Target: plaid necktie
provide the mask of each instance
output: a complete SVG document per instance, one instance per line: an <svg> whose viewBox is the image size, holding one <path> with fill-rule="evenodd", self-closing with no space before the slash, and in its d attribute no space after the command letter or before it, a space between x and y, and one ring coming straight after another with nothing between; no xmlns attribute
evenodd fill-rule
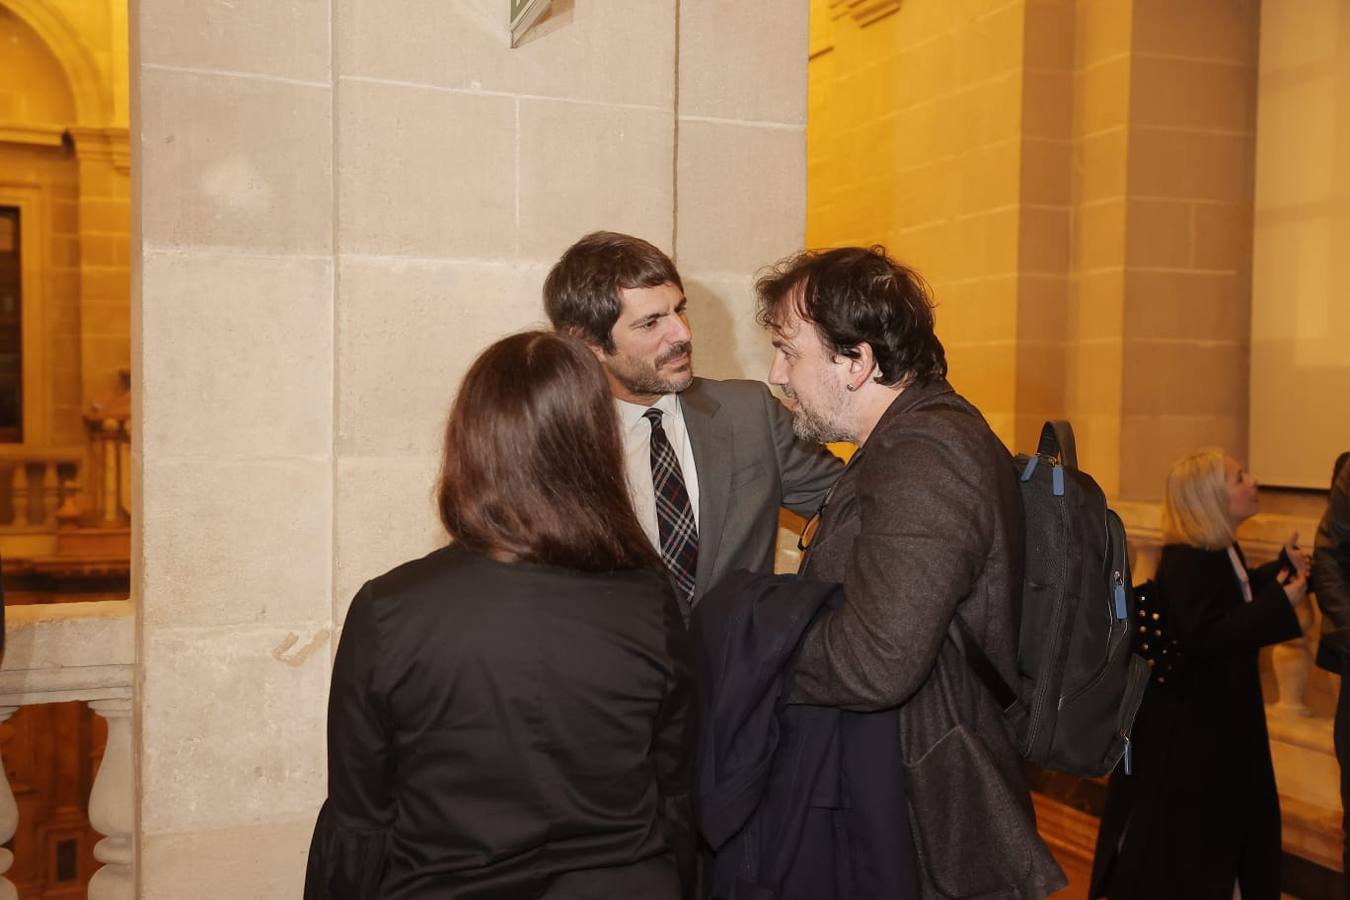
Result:
<svg viewBox="0 0 1350 900"><path fill-rule="evenodd" d="M651 424L650 458L662 556L677 597L687 605L691 604L694 590L698 548L698 533L681 469L661 422L662 411L649 408L643 415Z"/></svg>

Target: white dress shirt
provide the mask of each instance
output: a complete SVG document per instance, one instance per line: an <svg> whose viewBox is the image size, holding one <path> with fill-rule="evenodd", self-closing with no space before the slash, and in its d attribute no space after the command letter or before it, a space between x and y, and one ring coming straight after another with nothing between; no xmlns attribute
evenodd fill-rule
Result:
<svg viewBox="0 0 1350 900"><path fill-rule="evenodd" d="M615 399L624 444L625 464L631 498L639 521L652 544L659 552L661 545L656 509L650 456L652 425L644 416L649 407L662 411L661 423L680 466L695 522L699 521L699 489L692 448L677 394L665 394L651 407Z"/></svg>

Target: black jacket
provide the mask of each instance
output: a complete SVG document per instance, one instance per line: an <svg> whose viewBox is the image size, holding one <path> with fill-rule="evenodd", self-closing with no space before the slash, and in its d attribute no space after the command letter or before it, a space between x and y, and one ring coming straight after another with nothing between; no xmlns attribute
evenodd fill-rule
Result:
<svg viewBox="0 0 1350 900"><path fill-rule="evenodd" d="M693 690L689 639L665 577L653 570L594 574L541 565L500 563L461 547L449 547L400 567L364 585L347 614L334 665L328 720L329 790L311 844L305 891L306 900L586 898L590 900L675 899L692 887L695 855L689 808Z"/></svg>
<svg viewBox="0 0 1350 900"><path fill-rule="evenodd" d="M801 637L822 607L840 605L840 586L786 577L734 572L703 598L693 617L702 728L696 791L701 830L715 852L710 874L711 900L829 900L833 898L902 900L916 896L915 867L904 788L899 740L893 713L851 713L832 708L786 704L792 661Z"/></svg>
<svg viewBox="0 0 1350 900"><path fill-rule="evenodd" d="M1342 672L1341 657L1350 657L1350 454L1344 454L1337 462L1337 470L1329 495L1328 506L1317 530L1310 586L1323 613L1323 626L1318 655L1318 664L1338 674Z"/></svg>
<svg viewBox="0 0 1350 900"><path fill-rule="evenodd" d="M1169 543L1164 547L1156 578L1156 597L1163 620L1172 623L1186 661L1183 673L1164 684L1150 683L1135 723L1132 776L1119 769L1112 775L1097 845L1090 897L1159 900L1230 900L1237 877L1245 900L1276 900L1280 895L1281 832L1278 799L1268 739L1258 665L1259 648L1300 636L1301 630L1294 611L1277 579L1278 562L1249 572L1253 601L1245 602L1228 553Z"/></svg>

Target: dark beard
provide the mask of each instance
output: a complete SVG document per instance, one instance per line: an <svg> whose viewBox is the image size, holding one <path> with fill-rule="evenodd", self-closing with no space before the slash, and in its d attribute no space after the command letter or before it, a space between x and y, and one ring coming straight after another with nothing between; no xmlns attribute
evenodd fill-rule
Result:
<svg viewBox="0 0 1350 900"><path fill-rule="evenodd" d="M660 395L671 393L678 393L688 388L693 380L691 343L685 342L673 347L659 358L650 366L641 366L637 372L624 372L612 366L607 367L612 377L633 394ZM688 371L671 377L660 375L659 367L670 360L689 353L690 366Z"/></svg>
<svg viewBox="0 0 1350 900"><path fill-rule="evenodd" d="M684 374L677 379L664 378L654 371L635 376L630 376L617 372L613 372L614 378L633 394L662 395L670 393L678 393L688 388L692 381L692 372Z"/></svg>

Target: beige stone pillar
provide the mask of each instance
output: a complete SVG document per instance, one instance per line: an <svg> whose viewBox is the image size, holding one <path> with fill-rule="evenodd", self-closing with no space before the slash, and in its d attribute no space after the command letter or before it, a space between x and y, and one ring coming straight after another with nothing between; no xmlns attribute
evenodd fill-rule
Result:
<svg viewBox="0 0 1350 900"><path fill-rule="evenodd" d="M1069 321L1069 410L1081 432L1080 450L1109 493L1131 499L1157 499L1172 460L1202 445L1220 445L1243 458L1246 450L1248 325L1258 7L1252 0L1219 4L1176 4L1160 0L1079 0L1077 7L1077 67L1074 78L1075 218L1072 297Z"/></svg>
<svg viewBox="0 0 1350 900"><path fill-rule="evenodd" d="M689 277L701 372L763 375L763 337L749 327L749 272L801 242L805 12L734 11L710 0L562 3L512 50L500 0L344 0L223 5L205 0L143 0L133 10L138 223L133 265L137 430L132 439L140 533L132 556L141 666L136 763L139 781L138 881L141 898L298 897L310 831L325 789L324 719L330 655L350 599L363 581L444 541L431 500L443 419L461 376L486 343L544 320L539 290L548 267L581 234L601 228L632 232L677 253Z"/></svg>
<svg viewBox="0 0 1350 900"><path fill-rule="evenodd" d="M138 334L133 369L136 534L133 539L133 596L137 606L139 683L134 756L137 780L137 896L145 900L296 897L301 894L306 846L324 790L324 724L332 619L334 278L332 12L327 2L212 3L205 0L142 0L132 4L134 173L133 330Z"/></svg>
<svg viewBox="0 0 1350 900"><path fill-rule="evenodd" d="M938 332L946 347L953 385L979 406L1004 441L1021 447L1033 438L1041 420L1062 408L1070 213L1068 69L1072 66L1072 5L1064 0L958 3L941 0L813 0L811 26L808 241L814 246L879 242L929 280L938 304Z"/></svg>
<svg viewBox="0 0 1350 900"><path fill-rule="evenodd" d="M80 288L79 318L81 394L79 400L82 408L98 396L116 391L119 385L118 372L130 367L130 280L129 257L130 223L130 153L126 128L73 127L68 130L74 142L79 169L79 234Z"/></svg>
<svg viewBox="0 0 1350 900"><path fill-rule="evenodd" d="M753 277L756 271L803 246L805 224L807 3L787 3L768 8L755 4L729 4L715 0L680 0L679 7L677 120L674 249L689 299L697 372L710 377L766 378L772 353L767 336L754 322Z"/></svg>
<svg viewBox="0 0 1350 900"><path fill-rule="evenodd" d="M1075 53L1073 0L1030 0L1022 11L1021 128L1016 144L1019 155L1016 173L1018 188L1014 350L1013 447L1024 452L1035 448L1044 421L1062 417L1066 402L1067 364L1067 325L1071 269L1073 109L1067 100L1071 95Z"/></svg>

